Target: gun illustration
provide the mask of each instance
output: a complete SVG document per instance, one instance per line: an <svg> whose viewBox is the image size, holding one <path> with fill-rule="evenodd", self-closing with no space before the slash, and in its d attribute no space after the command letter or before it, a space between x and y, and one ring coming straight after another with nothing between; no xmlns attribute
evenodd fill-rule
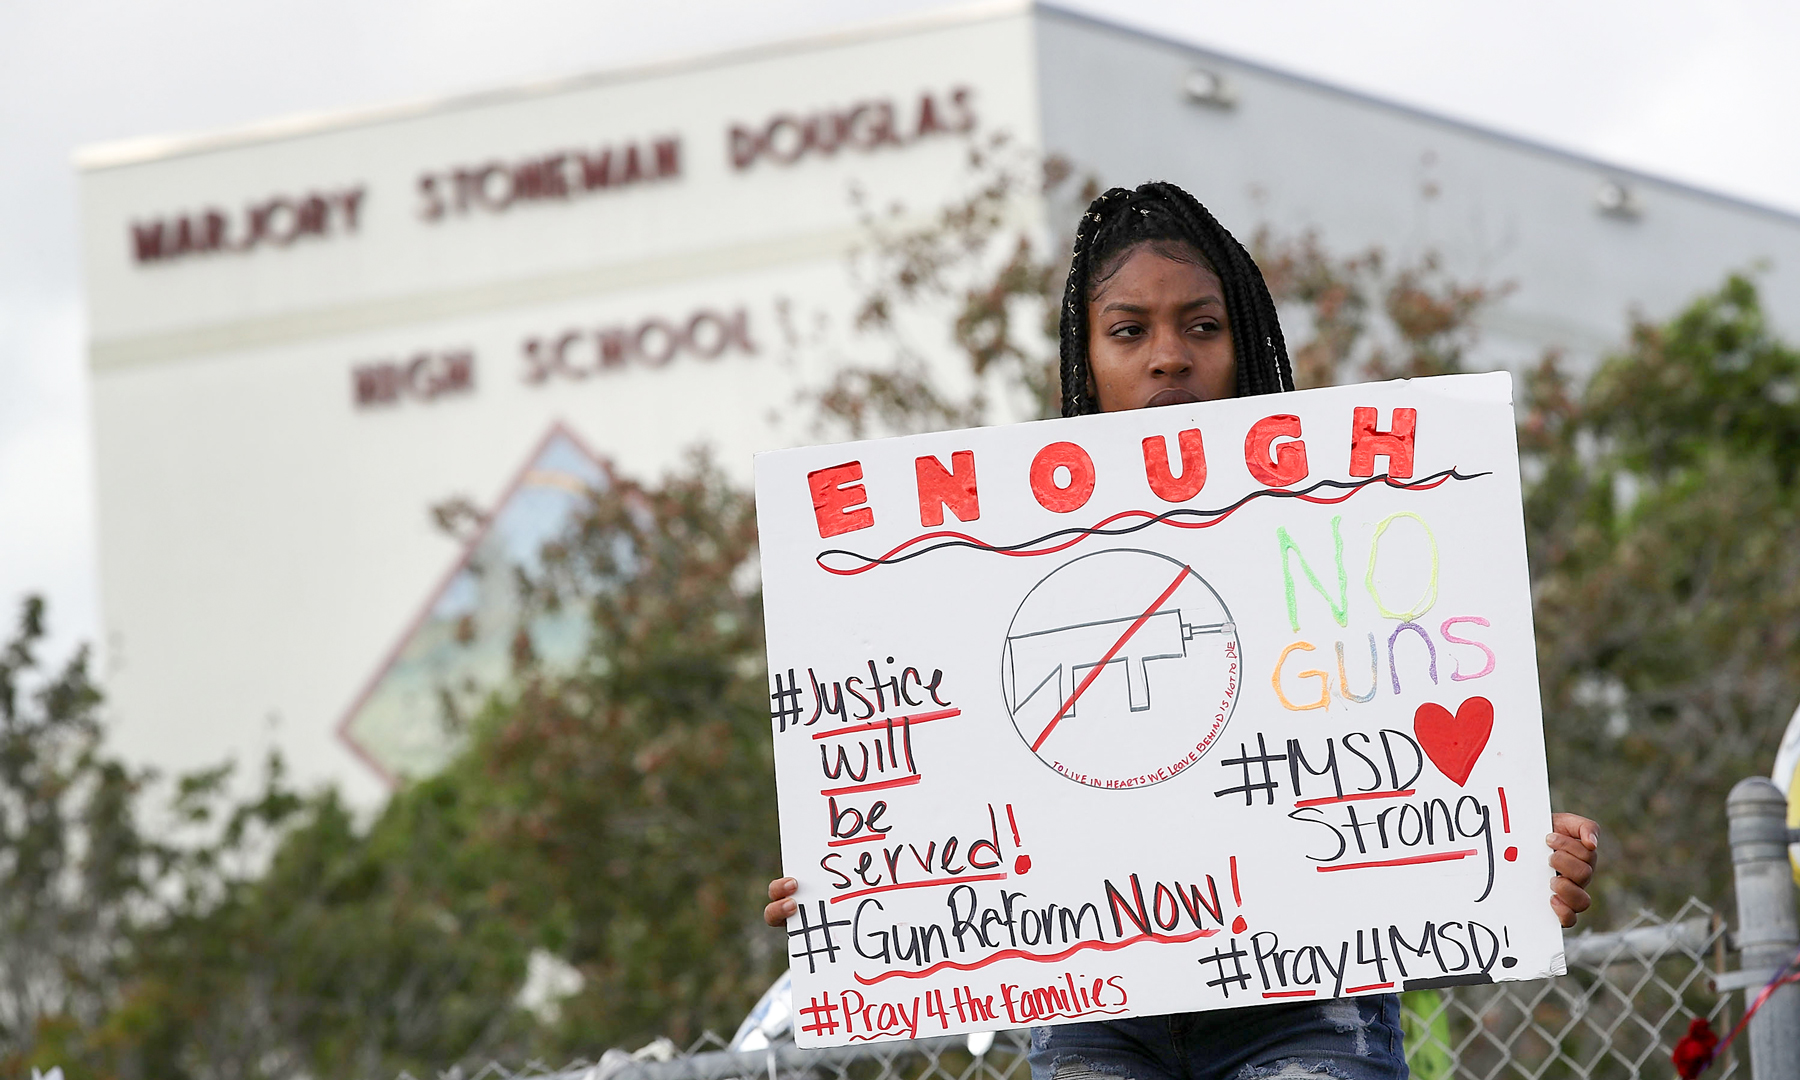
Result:
<svg viewBox="0 0 1800 1080"><path fill-rule="evenodd" d="M1002 665L1009 706L1014 713L1047 688L1054 692L1055 702L1045 701L1045 709L1057 708L1138 619L1136 615L1085 623L1008 636ZM1131 712L1144 712L1152 707L1147 662L1187 656L1186 643L1201 635L1224 633L1229 623L1195 624L1183 622L1179 608L1154 612L1108 663L1124 665ZM1073 704L1062 716L1076 715Z"/></svg>

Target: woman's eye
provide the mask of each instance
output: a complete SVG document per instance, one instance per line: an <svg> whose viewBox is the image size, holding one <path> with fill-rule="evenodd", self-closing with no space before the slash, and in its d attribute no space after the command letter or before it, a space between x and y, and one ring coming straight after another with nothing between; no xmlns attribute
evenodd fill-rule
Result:
<svg viewBox="0 0 1800 1080"><path fill-rule="evenodd" d="M1208 333L1217 332L1220 328L1220 323L1215 319L1204 319L1196 322L1191 329L1195 332Z"/></svg>
<svg viewBox="0 0 1800 1080"><path fill-rule="evenodd" d="M1128 323L1114 327L1111 332L1114 337L1133 337L1140 336L1143 332L1142 328L1135 324Z"/></svg>

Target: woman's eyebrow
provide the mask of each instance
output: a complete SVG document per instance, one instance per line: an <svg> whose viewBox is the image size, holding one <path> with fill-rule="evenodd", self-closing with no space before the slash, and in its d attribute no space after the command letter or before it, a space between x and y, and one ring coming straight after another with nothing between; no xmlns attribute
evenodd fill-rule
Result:
<svg viewBox="0 0 1800 1080"><path fill-rule="evenodd" d="M1121 312L1131 314L1149 314L1150 307L1129 303L1121 300L1107 303L1100 309L1100 313ZM1211 305L1224 306L1222 300L1217 296L1211 294L1183 302L1176 310L1185 311Z"/></svg>

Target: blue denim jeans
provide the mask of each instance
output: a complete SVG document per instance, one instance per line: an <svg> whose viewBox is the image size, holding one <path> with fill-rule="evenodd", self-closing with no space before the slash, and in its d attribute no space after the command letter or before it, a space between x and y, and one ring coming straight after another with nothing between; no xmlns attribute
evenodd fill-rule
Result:
<svg viewBox="0 0 1800 1080"><path fill-rule="evenodd" d="M1032 1080L1282 1080L1325 1077L1334 1080L1404 1080L1409 1075L1403 1053L1399 998L1393 994L1033 1028L1030 1061Z"/></svg>

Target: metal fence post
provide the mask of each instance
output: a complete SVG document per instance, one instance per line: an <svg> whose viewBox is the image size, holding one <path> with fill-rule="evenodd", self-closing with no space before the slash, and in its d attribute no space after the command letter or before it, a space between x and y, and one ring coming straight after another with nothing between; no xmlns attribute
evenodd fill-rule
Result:
<svg viewBox="0 0 1800 1080"><path fill-rule="evenodd" d="M1769 977L1786 966L1800 948L1800 927L1796 920L1793 885L1787 850L1786 799L1770 780L1756 776L1738 782L1729 795L1727 808L1739 922L1736 937L1744 973L1758 973L1755 984L1745 990L1745 1008L1754 1001ZM1768 1080L1800 1074L1800 984L1778 988L1752 1020L1748 1028L1753 1080Z"/></svg>

